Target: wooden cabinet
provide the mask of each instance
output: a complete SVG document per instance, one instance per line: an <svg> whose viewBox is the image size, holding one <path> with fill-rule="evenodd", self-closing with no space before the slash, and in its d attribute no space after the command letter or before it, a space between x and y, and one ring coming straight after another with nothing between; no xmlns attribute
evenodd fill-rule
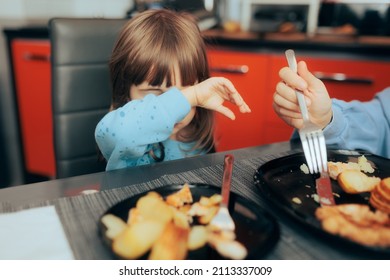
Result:
<svg viewBox="0 0 390 280"><path fill-rule="evenodd" d="M52 126L51 94L50 47L49 40L19 39L15 39L11 42L13 70L14 69L15 88L24 157L25 166L27 173L37 174L41 176L55 177L55 169Z"/></svg>
<svg viewBox="0 0 390 280"><path fill-rule="evenodd" d="M231 80L237 89L250 107L253 112L243 114L234 106L226 104L235 114L236 118L234 122L223 115L216 113L216 129L215 133L216 141L216 151L223 151L251 146L259 145L263 143L263 132L264 108L268 106L264 101L264 96L267 82L268 62L267 56L263 54L210 49L208 53L212 76L223 76Z"/></svg>
<svg viewBox="0 0 390 280"><path fill-rule="evenodd" d="M301 55L297 52L297 61L305 60L308 65L309 70L324 82L331 97L347 101L354 100L366 101L371 99L377 93L386 87L390 86L388 76L390 72L390 63L386 62L358 59L327 58ZM266 137L265 142L269 143L277 141L287 140L291 135L292 131L274 112L272 107L268 107L265 122L265 133ZM280 79L278 73L281 68L288 65L284 55L274 54L270 56L270 75L266 97L267 99L266 103L272 102L272 95L275 91L275 86Z"/></svg>

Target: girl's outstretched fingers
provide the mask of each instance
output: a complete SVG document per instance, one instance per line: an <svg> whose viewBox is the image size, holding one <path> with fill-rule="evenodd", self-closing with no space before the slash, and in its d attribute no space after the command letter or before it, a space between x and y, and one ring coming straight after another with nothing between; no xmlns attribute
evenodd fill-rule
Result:
<svg viewBox="0 0 390 280"><path fill-rule="evenodd" d="M238 106L241 113L247 113L251 112L251 110L242 97L238 92L234 86L231 82L231 81L226 79L226 83L225 85L226 89L229 93L229 101Z"/></svg>
<svg viewBox="0 0 390 280"><path fill-rule="evenodd" d="M222 105L218 107L214 110L224 115L232 120L235 120L235 114L228 108Z"/></svg>

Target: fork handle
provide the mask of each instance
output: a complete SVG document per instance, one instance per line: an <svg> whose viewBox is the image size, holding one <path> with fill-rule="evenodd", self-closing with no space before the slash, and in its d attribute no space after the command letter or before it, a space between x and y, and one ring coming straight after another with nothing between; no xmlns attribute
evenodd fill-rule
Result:
<svg viewBox="0 0 390 280"><path fill-rule="evenodd" d="M227 208L229 201L230 191L231 185L232 171L234 159L233 155L229 154L225 156L224 161L224 168L222 186L221 196L222 196L221 206L226 206Z"/></svg>
<svg viewBox="0 0 390 280"><path fill-rule="evenodd" d="M299 91L295 90L295 93L297 97L298 101L298 102L302 116L305 121L309 120L308 110L306 104L304 97L304 95ZM297 62L295 56L295 52L291 49L285 51L286 58L289 66L291 70L293 70L296 74L297 72Z"/></svg>
<svg viewBox="0 0 390 280"><path fill-rule="evenodd" d="M295 93L297 97L298 101L298 102L302 116L304 120L305 121L309 121L308 109L307 108L306 102L304 98L304 95L299 91L295 90Z"/></svg>

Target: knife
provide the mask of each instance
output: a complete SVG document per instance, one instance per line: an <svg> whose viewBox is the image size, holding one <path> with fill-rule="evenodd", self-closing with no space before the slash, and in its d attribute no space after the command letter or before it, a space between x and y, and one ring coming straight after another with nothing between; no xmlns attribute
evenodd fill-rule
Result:
<svg viewBox="0 0 390 280"><path fill-rule="evenodd" d="M333 193L331 183L329 176L327 172L321 172L319 177L316 181L316 189L319 200L321 206L328 206L335 205L335 202Z"/></svg>

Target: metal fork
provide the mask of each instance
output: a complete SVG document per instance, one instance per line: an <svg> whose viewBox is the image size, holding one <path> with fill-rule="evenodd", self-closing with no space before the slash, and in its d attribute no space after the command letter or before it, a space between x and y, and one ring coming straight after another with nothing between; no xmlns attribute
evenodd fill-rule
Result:
<svg viewBox="0 0 390 280"><path fill-rule="evenodd" d="M210 225L215 228L217 228L222 231L235 231L235 224L229 212L228 207L230 192L231 181L234 158L233 155L227 154L224 159L224 169L222 185L222 190L221 194L222 198L219 209L215 217L211 220Z"/></svg>
<svg viewBox="0 0 390 280"><path fill-rule="evenodd" d="M327 172L327 154L325 140L323 133L321 128L310 121L308 111L305 100L303 94L299 91L295 90L301 112L303 119L303 127L299 131L301 141L305 157L311 174L323 172ZM290 49L285 52L285 54L290 68L297 74L297 64L294 51Z"/></svg>

